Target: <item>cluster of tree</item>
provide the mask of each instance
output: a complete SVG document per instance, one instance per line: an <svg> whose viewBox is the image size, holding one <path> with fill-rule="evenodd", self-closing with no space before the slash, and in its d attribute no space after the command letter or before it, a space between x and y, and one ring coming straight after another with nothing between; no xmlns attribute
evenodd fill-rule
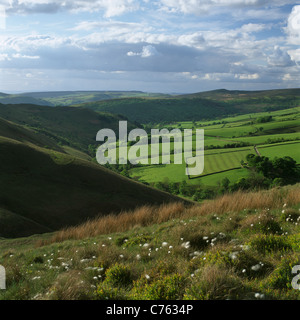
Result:
<svg viewBox="0 0 300 320"><path fill-rule="evenodd" d="M111 164L107 163L103 166L106 168L122 175L128 178L130 178L129 171L131 169L134 167L138 166L136 165L132 165L131 163L123 164Z"/></svg>
<svg viewBox="0 0 300 320"><path fill-rule="evenodd" d="M251 146L252 144L248 142L235 142L233 143L229 143L222 146L218 145L209 145L205 146L205 150L212 149L216 149L233 148L238 148L242 147Z"/></svg>
<svg viewBox="0 0 300 320"><path fill-rule="evenodd" d="M211 199L215 197L217 195L218 191L216 188L212 187L202 186L201 183L197 184L189 184L184 180L181 182L170 182L168 178L165 178L162 182L158 182L153 184L154 187L160 190L171 193L173 194L191 198L195 201L197 201L205 199Z"/></svg>
<svg viewBox="0 0 300 320"><path fill-rule="evenodd" d="M265 123L269 122L273 120L272 117L273 116L268 115L270 116L263 116L256 119L256 122L259 123Z"/></svg>
<svg viewBox="0 0 300 320"><path fill-rule="evenodd" d="M239 187L242 189L248 189L254 187L268 187L272 186L281 185L294 184L300 182L300 168L296 161L292 158L288 156L282 157L276 157L272 160L267 157L263 156L258 156L253 154L249 154L246 158L246 163L242 162L243 165L247 167L250 171L249 177L242 180L238 181Z"/></svg>
<svg viewBox="0 0 300 320"><path fill-rule="evenodd" d="M268 138L266 141L266 143L270 144L283 142L292 141L300 140L300 138L299 137L296 137L292 138Z"/></svg>

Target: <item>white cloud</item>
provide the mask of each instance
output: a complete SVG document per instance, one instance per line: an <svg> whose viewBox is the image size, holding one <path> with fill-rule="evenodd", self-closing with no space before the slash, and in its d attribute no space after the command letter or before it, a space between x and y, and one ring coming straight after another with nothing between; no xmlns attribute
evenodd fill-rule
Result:
<svg viewBox="0 0 300 320"><path fill-rule="evenodd" d="M2 30L6 29L6 10L4 6L0 4L0 31L2 28Z"/></svg>
<svg viewBox="0 0 300 320"><path fill-rule="evenodd" d="M292 61L294 61L296 63L300 63L300 49L296 49L294 50L289 50L288 53L290 56Z"/></svg>
<svg viewBox="0 0 300 320"><path fill-rule="evenodd" d="M116 30L122 31L123 32L127 31L126 32L139 29L144 29L145 27L146 26L140 23L129 22L117 21L83 21L79 23L74 27L69 30L76 31L89 31L95 29ZM147 26L146 29L150 30Z"/></svg>
<svg viewBox="0 0 300 320"><path fill-rule="evenodd" d="M92 78L96 75L107 85L109 80L136 84L142 81L147 86L149 73L154 86L156 81L165 88L170 88L178 80L178 88L193 90L188 85L200 85L220 86L225 83L234 85L254 88L256 82L270 86L277 82L287 81L290 86L295 81L300 61L300 49L296 46L300 44L299 25L299 5L295 6L289 15L281 6L292 1L276 0L271 2L266 0L169 0L144 1L140 0L63 0L13 0L7 1L6 12L11 15L21 15L22 26L17 21L17 17L11 17L8 30L0 35L0 68L7 70L27 70L22 76L33 74L32 78L27 76L28 80L39 85L38 80L43 76L37 76L37 70L46 70L43 77L52 76L56 73L69 75L70 81L76 82L75 73L78 77L79 85L93 84ZM26 16L32 13L57 13L60 20L54 22L54 16L36 15L34 17ZM130 77L138 76L138 81ZM285 23L287 28L282 29Z"/></svg>
<svg viewBox="0 0 300 320"><path fill-rule="evenodd" d="M160 1L162 8L162 10L170 12L181 12L185 14L201 15L209 12L211 13L219 8L225 9L224 8L228 7L228 9L237 8L254 8L278 6L289 4L295 2L291 0L273 0L271 4L269 0L162 0Z"/></svg>
<svg viewBox="0 0 300 320"><path fill-rule="evenodd" d="M36 56L24 55L17 53L18 54L13 54L12 57L18 59L40 59L40 56Z"/></svg>
<svg viewBox="0 0 300 320"><path fill-rule="evenodd" d="M253 74L237 74L236 73L235 78L242 80L255 80L260 78L260 75L257 73Z"/></svg>
<svg viewBox="0 0 300 320"><path fill-rule="evenodd" d="M11 60L8 54L6 53L0 53L0 61L4 61L7 60L7 61Z"/></svg>
<svg viewBox="0 0 300 320"><path fill-rule="evenodd" d="M286 67L294 65L293 61L292 61L291 57L288 52L278 46L276 46L275 45L274 50L267 58L268 63L270 66L281 67Z"/></svg>
<svg viewBox="0 0 300 320"><path fill-rule="evenodd" d="M300 45L300 5L295 5L297 6L294 6L291 13L288 18L288 22L286 30L289 38L288 39L290 44L299 45Z"/></svg>
<svg viewBox="0 0 300 320"><path fill-rule="evenodd" d="M158 52L155 47L151 45L146 45L148 46L143 46L142 51L140 52L135 52L131 51L127 52L127 55L130 56L139 56L143 58L148 58L152 56L154 56L158 54Z"/></svg>
<svg viewBox="0 0 300 320"><path fill-rule="evenodd" d="M108 18L121 15L127 12L134 11L139 8L139 3L135 0L89 0L85 1L81 0L64 0L66 1L55 0L0 0L0 4L3 4L9 14L13 14L17 13L20 14L43 13L56 13L60 11L67 11L75 13L84 11L91 12L104 11L104 16Z"/></svg>

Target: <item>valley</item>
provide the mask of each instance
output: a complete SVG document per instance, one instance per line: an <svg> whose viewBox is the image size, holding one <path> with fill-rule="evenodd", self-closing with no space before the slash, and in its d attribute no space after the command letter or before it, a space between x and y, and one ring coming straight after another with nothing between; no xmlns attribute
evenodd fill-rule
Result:
<svg viewBox="0 0 300 320"><path fill-rule="evenodd" d="M71 299L127 300L176 299L184 300L229 299L299 299L299 293L291 288L290 266L299 263L299 242L300 122L299 89L248 92L220 90L183 96L129 92L111 92L101 100L89 101L100 97L95 93L83 103L75 104L85 97L82 92L45 93L27 94L24 103L0 104L0 263L7 269L7 290L0 292L0 299L66 300ZM170 164L151 164L151 146L147 144L148 152L148 164L99 164L96 159L96 152L101 143L96 141L97 132L102 129L110 129L118 135L120 121L127 121L128 130L143 129L151 143L151 129L183 130L190 129L193 137L193 155L195 155L196 129L204 129L204 172L200 175L187 175L184 154L182 164L174 164L174 141L170 139ZM27 99L44 99L46 105L39 105ZM136 144L133 140L127 143L127 151ZM163 142L159 140L159 150L163 151ZM160 153L158 160L163 161Z"/></svg>

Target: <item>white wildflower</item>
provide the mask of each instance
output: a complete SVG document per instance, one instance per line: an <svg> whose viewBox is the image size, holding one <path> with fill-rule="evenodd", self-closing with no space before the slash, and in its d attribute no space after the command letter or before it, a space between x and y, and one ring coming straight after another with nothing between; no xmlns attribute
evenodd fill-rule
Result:
<svg viewBox="0 0 300 320"><path fill-rule="evenodd" d="M251 270L256 271L257 271L261 268L261 264L257 264L253 266L252 265Z"/></svg>
<svg viewBox="0 0 300 320"><path fill-rule="evenodd" d="M265 295L264 294L256 293L255 294L255 298L260 299L264 299Z"/></svg>
<svg viewBox="0 0 300 320"><path fill-rule="evenodd" d="M182 242L182 247L186 248L186 249L190 248L190 241L188 241L183 243Z"/></svg>
<svg viewBox="0 0 300 320"><path fill-rule="evenodd" d="M229 254L229 257L233 260L237 259L238 252L233 252Z"/></svg>

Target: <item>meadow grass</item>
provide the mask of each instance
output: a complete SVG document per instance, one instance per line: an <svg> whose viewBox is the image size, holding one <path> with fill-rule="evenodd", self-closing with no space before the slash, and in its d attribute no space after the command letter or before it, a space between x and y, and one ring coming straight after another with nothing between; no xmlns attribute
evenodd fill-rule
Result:
<svg viewBox="0 0 300 320"><path fill-rule="evenodd" d="M185 207L178 203L157 207L143 207L137 210L91 221L75 228L69 228L57 233L28 238L0 241L0 262L7 270L7 290L0 291L0 299L7 300L15 299L52 300L119 300L210 300L241 299L260 300L264 299L289 300L296 300L300 298L299 291L292 288L292 267L300 263L299 228L300 218L300 189L298 185L263 192L237 193L190 207Z"/></svg>

